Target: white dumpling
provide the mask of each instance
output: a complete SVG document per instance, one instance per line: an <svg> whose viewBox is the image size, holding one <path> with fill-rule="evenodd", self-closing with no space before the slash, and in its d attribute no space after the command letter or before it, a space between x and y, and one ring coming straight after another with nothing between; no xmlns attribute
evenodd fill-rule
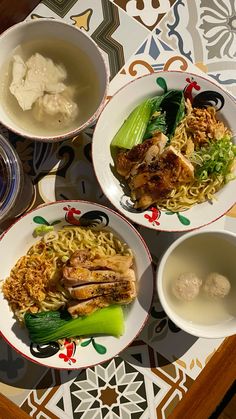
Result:
<svg viewBox="0 0 236 419"><path fill-rule="evenodd" d="M33 113L35 118L39 121L47 121L55 125L61 124L66 125L70 122L75 120L75 119L78 114L78 107L76 103L70 98L58 93L59 94L46 94L38 99L33 109ZM48 117L52 118L49 121Z"/></svg>
<svg viewBox="0 0 236 419"><path fill-rule="evenodd" d="M13 56L12 82L10 86L10 91L16 98L20 106L24 110L30 110L37 99L41 98L45 92L55 94L63 92L66 88L65 84L63 82L67 77L66 71L62 65L56 64L50 59L44 57L38 53L34 53L25 63L19 55Z"/></svg>
<svg viewBox="0 0 236 419"><path fill-rule="evenodd" d="M205 292L209 297L218 298L223 298L227 295L229 294L231 286L230 282L227 277L215 272L213 272L208 275L204 284L203 288Z"/></svg>
<svg viewBox="0 0 236 419"><path fill-rule="evenodd" d="M191 272L185 272L187 273L182 273L174 282L172 286L172 290L174 294L179 300L186 301L191 301L198 296L202 282L202 280L196 276L197 275Z"/></svg>

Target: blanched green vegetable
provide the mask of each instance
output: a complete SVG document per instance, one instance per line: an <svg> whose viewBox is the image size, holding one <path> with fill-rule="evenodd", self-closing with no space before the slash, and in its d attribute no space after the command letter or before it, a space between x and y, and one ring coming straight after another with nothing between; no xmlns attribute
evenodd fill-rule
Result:
<svg viewBox="0 0 236 419"><path fill-rule="evenodd" d="M166 115L165 113L161 113L161 111L155 111L148 123L148 125L145 133L144 138L145 139L151 138L156 132L161 132L165 134L167 129L166 120Z"/></svg>
<svg viewBox="0 0 236 419"><path fill-rule="evenodd" d="M176 127L181 120L185 115L185 104L183 92L178 90L170 90L164 94L146 100L136 107L131 113L120 128L114 137L111 143L111 147L117 147L126 149L130 149L137 145L142 143L144 139L151 138L157 132L164 132L170 139L174 132Z"/></svg>
<svg viewBox="0 0 236 419"><path fill-rule="evenodd" d="M166 135L170 138L172 137L174 133L177 126L182 119L185 115L185 103L184 96L182 91L175 90L171 90L166 93L164 98L160 106L163 112L165 112L166 116L166 123L167 127L166 131Z"/></svg>
<svg viewBox="0 0 236 419"><path fill-rule="evenodd" d="M42 312L35 314L26 313L24 317L26 327L27 327L31 341L35 343L43 344L60 339L67 338L101 334L118 337L124 333L124 322L123 311L121 307L117 305L118 306L110 306L106 308L100 309L88 316L80 317L72 319L68 312L64 312L56 311Z"/></svg>
<svg viewBox="0 0 236 419"><path fill-rule="evenodd" d="M116 146L117 147L126 149L130 149L136 145L142 143L143 139L152 110L152 105L149 99L143 102L134 109L125 121L114 137L111 143L112 147Z"/></svg>

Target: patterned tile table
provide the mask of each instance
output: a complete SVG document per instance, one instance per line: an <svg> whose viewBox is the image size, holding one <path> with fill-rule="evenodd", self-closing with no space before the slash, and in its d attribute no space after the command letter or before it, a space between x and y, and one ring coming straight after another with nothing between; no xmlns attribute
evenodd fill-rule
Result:
<svg viewBox="0 0 236 419"><path fill-rule="evenodd" d="M178 329L167 317L156 296L149 320L137 339L117 357L105 363L85 370L61 371L44 368L31 363L16 353L0 337L0 391L35 418L69 419L73 418L90 419L101 418L144 419L167 418L191 386L223 340L197 339ZM135 77L164 69L187 70L202 74L218 82L232 94L236 94L236 15L235 0L95 0L43 0L27 19L46 17L61 19L81 29L90 35L103 51L110 70L110 97L119 88ZM31 207L35 207L41 203L62 199L82 199L95 201L110 206L95 180L90 154L92 127L76 138L59 144L34 143L16 136L2 128L3 132L15 146L22 160L25 172L30 176L34 185L35 195ZM150 249L155 264L165 249L178 235L139 228ZM236 207L226 215L210 226L213 230L217 227L236 231Z"/></svg>

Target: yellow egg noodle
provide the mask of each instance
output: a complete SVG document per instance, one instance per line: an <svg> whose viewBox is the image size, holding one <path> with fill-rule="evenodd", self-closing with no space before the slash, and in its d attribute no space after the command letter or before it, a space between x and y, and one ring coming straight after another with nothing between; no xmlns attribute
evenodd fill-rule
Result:
<svg viewBox="0 0 236 419"><path fill-rule="evenodd" d="M191 182L184 185L180 185L172 190L170 194L166 197L158 199L158 206L161 208L176 212L187 210L195 204L204 202L208 200L212 201L215 197L216 192L220 190L224 184L224 178L220 173L216 176L208 177L207 179L201 180L196 178ZM194 120L193 109L187 100L186 106L187 114L177 127L173 136L169 144L182 153L187 159L191 161L191 150L188 150L188 144L191 143L191 131L189 124ZM213 108L208 108L204 111L210 112L214 115L216 110ZM223 126L224 134L230 135L229 129ZM223 123L220 122L222 129Z"/></svg>
<svg viewBox="0 0 236 419"><path fill-rule="evenodd" d="M219 176L217 179L209 178L205 180L199 181L195 180L195 181L189 184L183 185L178 186L178 188L174 188L167 198L159 199L158 204L160 208L167 209L174 212L178 212L186 210L193 206L195 204L205 202L206 200L210 200L215 199L215 194L223 185L223 177Z"/></svg>
<svg viewBox="0 0 236 419"><path fill-rule="evenodd" d="M128 255L132 253L128 246L116 237L111 231L105 230L96 230L92 228L82 227L65 226L58 231L49 232L32 246L31 246L26 255L21 257L11 271L10 276L4 281L3 288L3 292L18 320L22 322L26 311L35 312L51 310L57 310L65 305L71 297L68 291L60 285L60 281L63 265L76 250L89 250L93 256L110 256L118 254L123 255Z"/></svg>

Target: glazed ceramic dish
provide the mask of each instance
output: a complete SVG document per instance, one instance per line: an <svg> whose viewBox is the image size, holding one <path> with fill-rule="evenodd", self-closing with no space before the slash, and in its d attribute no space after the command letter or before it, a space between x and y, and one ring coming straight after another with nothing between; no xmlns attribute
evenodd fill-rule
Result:
<svg viewBox="0 0 236 419"><path fill-rule="evenodd" d="M157 274L157 288L160 301L164 310L170 319L180 328L186 332L198 337L209 338L222 338L236 334L236 311L235 307L236 287L235 275L236 263L235 259L236 245L236 234L222 230L202 230L187 233L183 235L171 244L164 254L158 267ZM194 299L187 301L177 298L173 292L173 284L180 275L190 272L200 278L202 282L199 293ZM222 284L222 278L217 280L213 280L210 287L205 288L207 279L210 273L214 273L214 278L216 278L216 274L222 275L230 282L230 290L228 294L223 296L224 289L226 291L225 283ZM184 296L182 287L182 297Z"/></svg>
<svg viewBox="0 0 236 419"><path fill-rule="evenodd" d="M64 226L80 225L81 221L89 220L89 225L98 228L110 229L133 250L137 278L138 296L130 305L125 308L125 333L119 338L106 336L85 338L77 345L73 342L67 345L61 350L56 342L49 345L37 345L32 343L25 328L20 327L2 294L0 296L0 315L3 320L0 331L8 343L17 351L32 361L53 368L78 369L102 363L115 356L130 344L143 327L147 319L153 296L153 274L150 254L143 240L130 223L112 210L97 204L83 201L61 201L42 206L26 214L13 225L2 237L0 243L0 250L4 261L1 265L0 276L2 280L7 277L17 260L26 253L30 246L34 244L39 238L34 238L33 233L36 227L43 225L54 225L58 230Z"/></svg>
<svg viewBox="0 0 236 419"><path fill-rule="evenodd" d="M214 201L194 205L188 210L180 212L173 212L166 210L161 210L153 205L149 209L142 211L135 210L129 194L116 173L110 147L112 140L124 121L133 109L145 99L162 94L164 88L170 89L183 90L186 98L197 101L197 95L201 94L201 98L205 97L205 104L216 106L218 119L222 119L234 134L236 130L236 122L235 118L236 104L232 97L219 86L206 78L185 72L169 71L171 72L160 72L141 77L131 82L119 90L108 103L100 116L94 132L92 154L95 171L98 180L104 193L119 212L135 223L155 230L170 231L183 231L192 230L211 223L226 213L235 203L235 194L236 180L231 181L216 193Z"/></svg>

